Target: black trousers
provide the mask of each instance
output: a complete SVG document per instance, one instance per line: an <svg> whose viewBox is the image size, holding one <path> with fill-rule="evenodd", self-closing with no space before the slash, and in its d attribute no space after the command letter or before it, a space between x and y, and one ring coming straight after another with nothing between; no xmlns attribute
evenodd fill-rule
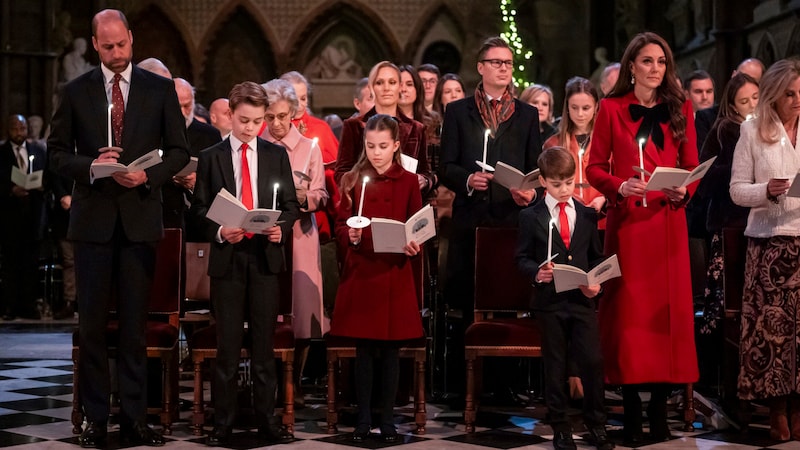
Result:
<svg viewBox="0 0 800 450"><path fill-rule="evenodd" d="M115 297L119 320L119 341L116 361L117 365L121 414L121 423L146 420L147 398L147 376L145 330L148 302L155 266L156 242L132 242L128 240L119 222L110 242L102 244L82 242L74 242L75 266L79 313L80 354L79 365L79 393L88 421L106 422L110 411L109 399L111 388L110 384L106 332L111 298Z"/></svg>
<svg viewBox="0 0 800 450"><path fill-rule="evenodd" d="M563 302L563 308L553 311L537 311L536 315L541 331L544 374L545 378L545 399L553 428L557 430L568 427L567 411L569 398L567 385L568 367L574 362L584 387L583 414L587 426L605 425L603 362L600 349L598 326L593 303Z"/></svg>
<svg viewBox="0 0 800 450"><path fill-rule="evenodd" d="M273 338L278 312L279 286L277 276L268 272L264 250L252 239L246 239L236 245L230 277L211 277L211 297L215 313L217 332L217 358L212 389L214 389L215 425L221 427L233 427L237 411L237 377L244 332L244 321L248 323L252 343L251 356L251 378L253 386L253 403L258 426L263 427L273 423L277 380Z"/></svg>
<svg viewBox="0 0 800 450"><path fill-rule="evenodd" d="M393 426L393 409L399 381L399 342L359 339L356 345L356 359L355 368L356 394L358 406L358 425L371 425L371 400L373 384L375 359L380 359L381 377L381 411L380 426Z"/></svg>

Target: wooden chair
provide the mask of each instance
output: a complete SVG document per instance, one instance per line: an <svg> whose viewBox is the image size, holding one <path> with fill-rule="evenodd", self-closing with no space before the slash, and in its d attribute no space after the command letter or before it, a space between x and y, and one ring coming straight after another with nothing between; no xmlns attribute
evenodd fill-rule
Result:
<svg viewBox="0 0 800 450"><path fill-rule="evenodd" d="M523 317L528 314L532 287L529 281L516 267L515 256L518 232L517 228L480 228L476 230L475 283L475 295L474 322L465 331L466 391L464 418L467 433L475 432L475 421L479 404L477 392L476 371L480 372L482 357L541 357L541 336L535 321L529 317Z"/></svg>
<svg viewBox="0 0 800 450"><path fill-rule="evenodd" d="M327 405L327 432L332 434L337 432L339 404L338 398L337 375L341 375L340 370L340 360L346 358L355 358L356 354L355 340L349 338L329 335L325 336L327 359L327 380L328 384ZM399 357L403 359L414 359L414 376L413 387L416 434L425 434L425 427L427 419L426 404L425 364L427 360L428 339L425 335L421 337L404 343L399 352ZM422 251L413 261L412 266L414 272L419 304L421 309L423 304L424 278L424 256Z"/></svg>
<svg viewBox="0 0 800 450"><path fill-rule="evenodd" d="M169 228L165 230L164 238L158 243L155 270L149 302L148 318L145 333L147 357L160 359L162 370L162 408L148 408L148 414L159 414L164 434L171 435L171 426L178 414L178 362L179 312L182 286L181 277L182 230ZM79 339L79 332L77 328L73 333L73 408L72 415L73 433L77 434L81 433L84 417L79 395L80 384L78 366L80 356ZM119 321L115 318L108 323L106 339L109 347L109 356L114 357L119 339ZM112 304L112 318L115 311L116 306Z"/></svg>
<svg viewBox="0 0 800 450"><path fill-rule="evenodd" d="M284 245L284 250L287 269L278 275L280 287L278 318L273 338L275 357L281 360L283 368L284 407L282 422L290 432L294 432L294 407L293 364L295 345L294 333L292 325L292 249L290 236ZM194 385L192 426L194 435L202 435L206 417L203 386L203 365L206 360L216 359L217 352L216 323L194 333L192 337L192 359L194 367ZM207 274L207 258L205 269L199 263L196 268L204 277L195 284L201 287L209 285L210 279ZM250 358L250 334L245 332L241 358L246 359Z"/></svg>

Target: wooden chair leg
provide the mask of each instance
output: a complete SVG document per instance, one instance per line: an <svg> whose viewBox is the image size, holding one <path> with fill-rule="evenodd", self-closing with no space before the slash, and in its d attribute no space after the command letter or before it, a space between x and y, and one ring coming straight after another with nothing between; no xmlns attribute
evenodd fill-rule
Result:
<svg viewBox="0 0 800 450"><path fill-rule="evenodd" d="M337 393L336 384L336 367L339 359L333 351L327 351L327 381L328 385L327 394L327 433L332 434L337 433L338 412L336 409L336 397Z"/></svg>
<svg viewBox="0 0 800 450"><path fill-rule="evenodd" d="M205 420L205 416L203 404L203 390L202 367L203 359L193 356L194 370L193 415L192 413L192 431L193 435L203 435L203 427Z"/></svg>
<svg viewBox="0 0 800 450"><path fill-rule="evenodd" d="M73 434L82 434L82 426L84 418L80 401L79 388L79 351L76 347L72 352L73 370L73 395L71 421L73 426L72 430Z"/></svg>
<svg viewBox="0 0 800 450"><path fill-rule="evenodd" d="M416 371L415 382L415 395L414 399L415 407L415 421L417 426L416 433L421 435L425 434L426 430L425 428L427 419L426 408L425 383L425 356L423 352L422 358L415 358Z"/></svg>
<svg viewBox="0 0 800 450"><path fill-rule="evenodd" d="M693 384L688 382L685 386L684 397L684 426L683 431L690 432L695 430L693 424L696 418L696 413L694 407L694 397Z"/></svg>
<svg viewBox="0 0 800 450"><path fill-rule="evenodd" d="M164 381L161 418L161 422L164 435L172 435L171 427L178 408L178 390L178 377L177 370L178 360L177 347L161 355L162 369L162 378Z"/></svg>
<svg viewBox="0 0 800 450"><path fill-rule="evenodd" d="M283 360L282 358L283 366L284 388L285 392L284 401L284 410L282 419L282 423L286 426L289 432L293 433L294 431L295 416L294 407L294 397L293 370L294 350L286 351Z"/></svg>
<svg viewBox="0 0 800 450"><path fill-rule="evenodd" d="M466 360L466 391L464 417L465 424L467 433L474 433L475 429L474 423L476 419L475 392L475 359L469 356Z"/></svg>

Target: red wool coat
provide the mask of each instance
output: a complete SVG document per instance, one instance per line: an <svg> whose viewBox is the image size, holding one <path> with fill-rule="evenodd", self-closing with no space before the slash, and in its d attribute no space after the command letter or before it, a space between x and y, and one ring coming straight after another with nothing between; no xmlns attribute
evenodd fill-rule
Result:
<svg viewBox="0 0 800 450"><path fill-rule="evenodd" d="M357 215L361 186L359 181L350 193L354 203L349 207L338 206L335 232L340 248L346 252L332 319L331 335L380 340L406 340L420 337L423 333L411 259L404 254L374 253L372 243L372 227L363 228L362 240L357 247L350 244L346 222L349 217ZM394 164L381 176L371 169L364 173L371 178L366 187L362 215L369 218L388 218L404 222L423 206L416 175L406 171L399 164Z"/></svg>
<svg viewBox="0 0 800 450"><path fill-rule="evenodd" d="M642 119L634 123L627 106L638 102L632 92L623 97L607 98L601 101L592 137L592 148L586 174L590 184L609 198L605 239L605 254L618 254L622 277L607 282L598 315L606 378L611 384L662 383L684 383L696 381L699 377L694 337L692 294L689 264L688 235L684 208L672 206L661 191L647 193L648 208L641 206L641 197L622 197L617 194L622 182L638 174L631 168L639 165L637 132ZM665 136L664 149L659 151L651 139L647 141L644 150L644 167L651 172L658 166L679 167L690 170L698 164L695 129L691 105L687 100L682 111L687 118L686 139L680 142L674 141L668 123L660 124ZM696 183L688 188L693 193Z"/></svg>

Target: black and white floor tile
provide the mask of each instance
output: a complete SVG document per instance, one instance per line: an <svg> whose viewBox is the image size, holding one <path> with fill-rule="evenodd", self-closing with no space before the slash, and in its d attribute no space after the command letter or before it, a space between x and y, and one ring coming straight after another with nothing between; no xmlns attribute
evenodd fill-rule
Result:
<svg viewBox="0 0 800 450"><path fill-rule="evenodd" d="M68 449L77 447L70 420L72 395L72 364L69 359L68 334L50 330L34 333L27 329L19 330L0 323L0 447L13 447L17 449ZM484 407L479 413L476 434L465 433L461 412L439 404L427 404L428 420L425 435L413 435L413 405L395 409L396 421L403 438L400 443L387 445L374 438L358 445L350 441L354 416L350 411L342 414L338 434L327 435L325 425L325 402L321 397L308 394L306 407L296 411L295 442L275 447L302 450L315 450L400 447L411 450L439 449L446 450L479 449L552 449L552 430L544 423L545 409L543 405L521 408ZM800 442L777 443L769 439L768 430L763 424L750 427L746 434L731 429L719 431L699 428L691 433L679 432L681 423L675 420L672 429L676 439L642 447L650 450L669 449L736 450L765 449L800 450ZM189 378L181 380L182 407L179 421L173 426L173 434L167 437L166 447L174 449L203 447L204 437L192 435L190 427L192 384ZM257 441L254 429L237 429L229 448L240 449L266 448ZM619 404L611 392L609 399L612 412L609 416L610 434L621 443ZM121 448L118 435L118 427L111 422L108 448ZM576 439L580 450L592 448L583 439Z"/></svg>

